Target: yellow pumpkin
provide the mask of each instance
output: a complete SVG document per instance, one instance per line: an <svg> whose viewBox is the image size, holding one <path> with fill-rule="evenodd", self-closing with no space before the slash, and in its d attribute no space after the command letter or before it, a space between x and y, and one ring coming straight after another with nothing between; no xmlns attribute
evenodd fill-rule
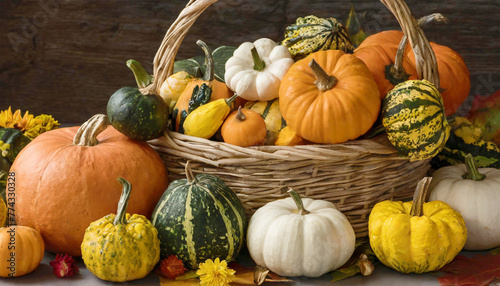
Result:
<svg viewBox="0 0 500 286"><path fill-rule="evenodd" d="M390 201L383 201L375 205L369 217L369 235L371 247L379 260L384 264L400 272L407 273L422 273L436 270L451 262L464 246L467 236L467 232L464 221L461 215L447 204L441 201L424 202L430 182L432 178L426 177L419 182L412 202Z"/></svg>

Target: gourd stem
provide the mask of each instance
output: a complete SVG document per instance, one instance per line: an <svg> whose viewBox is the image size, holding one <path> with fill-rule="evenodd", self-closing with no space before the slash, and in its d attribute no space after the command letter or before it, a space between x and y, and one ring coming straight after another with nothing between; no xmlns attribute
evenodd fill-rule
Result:
<svg viewBox="0 0 500 286"><path fill-rule="evenodd" d="M338 80L333 76L328 75L314 59L309 63L309 66L315 75L317 80L314 82L318 89L322 91L326 91L331 89L337 84Z"/></svg>
<svg viewBox="0 0 500 286"><path fill-rule="evenodd" d="M238 110L236 115L236 119L238 119L240 121L244 121L246 120L246 116L245 115L242 111L241 105L240 107L239 105Z"/></svg>
<svg viewBox="0 0 500 286"><path fill-rule="evenodd" d="M109 119L108 119L107 115L101 114L96 114L87 121L81 125L76 134L73 140L73 145L76 145L89 147L97 145L99 142L96 137L107 128L110 123Z"/></svg>
<svg viewBox="0 0 500 286"><path fill-rule="evenodd" d="M298 209L298 213L301 215L309 214L310 212L305 209L303 204L302 200L299 195L295 190L291 189L288 192L288 193L292 198L296 204Z"/></svg>
<svg viewBox="0 0 500 286"><path fill-rule="evenodd" d="M392 84L396 85L407 80L410 75L406 73L403 67L403 61L406 48L408 41L407 35L404 35L399 44L395 59L394 64L386 67L386 77ZM418 20L418 26L424 27L433 21L446 22L449 20L440 13L435 13L423 17Z"/></svg>
<svg viewBox="0 0 500 286"><path fill-rule="evenodd" d="M476 181L480 181L485 179L487 175L480 173L475 162L475 159L470 153L465 156L465 164L467 171L467 173L463 175L463 179L467 179Z"/></svg>
<svg viewBox="0 0 500 286"><path fill-rule="evenodd" d="M196 44L201 47L205 54L205 63L206 67L204 75L202 79L203 81L207 81L212 82L214 79L214 62L212 54L206 43L201 40L197 40Z"/></svg>
<svg viewBox="0 0 500 286"><path fill-rule="evenodd" d="M191 169L191 161L188 160L185 165L185 169L186 177L189 183L195 183L197 182L197 178L196 177L193 173Z"/></svg>
<svg viewBox="0 0 500 286"><path fill-rule="evenodd" d="M238 96L237 92L236 94L235 92L234 94L231 98L227 99L225 99L226 104L231 107L233 102L234 102L234 101Z"/></svg>
<svg viewBox="0 0 500 286"><path fill-rule="evenodd" d="M144 88L151 84L153 81L153 76L150 75L144 68L140 63L132 59L131 59L126 62L127 67L132 70L133 73L136 80L136 82L139 88Z"/></svg>
<svg viewBox="0 0 500 286"><path fill-rule="evenodd" d="M113 223L113 225L123 224L127 224L126 215L126 211L128 204L131 192L131 188L132 188L131 184L126 180L120 177L116 179L121 183L123 187L122 189L122 193L118 203L117 213L115 219Z"/></svg>
<svg viewBox="0 0 500 286"><path fill-rule="evenodd" d="M427 193L429 188L432 177L425 177L419 181L417 185L415 193L414 192L412 207L410 213L411 216L423 216L423 206L427 197Z"/></svg>
<svg viewBox="0 0 500 286"><path fill-rule="evenodd" d="M255 47L252 47L251 50L252 57L254 62L254 70L261 71L265 69L266 65L259 55Z"/></svg>

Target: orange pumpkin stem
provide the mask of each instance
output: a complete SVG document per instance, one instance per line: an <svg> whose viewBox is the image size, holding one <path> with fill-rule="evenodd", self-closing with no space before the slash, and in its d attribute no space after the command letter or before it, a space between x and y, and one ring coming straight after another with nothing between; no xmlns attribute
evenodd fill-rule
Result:
<svg viewBox="0 0 500 286"><path fill-rule="evenodd" d="M236 119L238 119L240 121L244 121L246 120L246 116L245 115L242 111L241 105L240 107L239 105L238 110L236 115Z"/></svg>
<svg viewBox="0 0 500 286"><path fill-rule="evenodd" d="M78 130L73 140L73 144L76 145L89 147L97 145L99 142L96 137L107 128L110 122L107 116L103 114L97 114L92 117L87 121L83 124L81 126Z"/></svg>
<svg viewBox="0 0 500 286"><path fill-rule="evenodd" d="M416 190L414 194L412 206L410 213L411 216L423 216L423 206L425 202L432 177L425 177L419 181L417 185Z"/></svg>
<svg viewBox="0 0 500 286"><path fill-rule="evenodd" d="M317 80L314 82L318 89L322 91L326 91L332 89L336 85L338 81L334 76L328 75L314 59L313 58L309 64L309 66L314 73L316 77Z"/></svg>

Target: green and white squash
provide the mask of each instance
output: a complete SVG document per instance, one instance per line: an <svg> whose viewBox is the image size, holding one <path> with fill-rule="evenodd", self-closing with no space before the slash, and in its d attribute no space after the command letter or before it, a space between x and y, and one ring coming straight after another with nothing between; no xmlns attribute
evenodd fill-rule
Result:
<svg viewBox="0 0 500 286"><path fill-rule="evenodd" d="M209 259L219 258L230 261L236 257L243 245L247 223L245 213L240 201L234 192L218 177L205 174L193 175L189 160L185 168L187 179L180 179L171 183L159 201L152 215L152 223L157 228L161 246L161 257L164 258L170 255L176 255L188 268L196 269L199 263Z"/></svg>
<svg viewBox="0 0 500 286"><path fill-rule="evenodd" d="M392 144L401 155L412 160L423 160L436 156L444 147L450 135L451 128L447 121L442 98L439 92L433 84L426 80L410 80L397 85L383 98L381 114L382 118L382 123Z"/></svg>
<svg viewBox="0 0 500 286"><path fill-rule="evenodd" d="M297 18L296 23L289 26L285 29L284 39L281 44L288 48L294 60L299 60L314 52L321 50L327 50L332 49L337 50L341 50L347 53L351 53L354 48L349 37L347 29L339 22L334 18L321 18L311 15Z"/></svg>
<svg viewBox="0 0 500 286"><path fill-rule="evenodd" d="M139 88L144 88L152 82L152 76L145 71L141 64L133 60L128 60L127 65L134 73L138 87L123 87L116 91L110 98L107 105L107 115L113 127L130 138L140 141L145 141L157 138L162 135L168 124L168 120L169 108L160 96L153 94L142 94Z"/></svg>
<svg viewBox="0 0 500 286"><path fill-rule="evenodd" d="M287 125L281 114L279 106L279 99L277 98L269 101L250 101L245 104L245 108L252 110L260 114L263 118L266 124L267 133L263 145L274 145L277 139L279 132Z"/></svg>

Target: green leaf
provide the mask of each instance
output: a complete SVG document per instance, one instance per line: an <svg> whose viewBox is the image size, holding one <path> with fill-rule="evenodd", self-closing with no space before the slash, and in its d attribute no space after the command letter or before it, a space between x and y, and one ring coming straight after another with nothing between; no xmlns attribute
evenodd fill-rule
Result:
<svg viewBox="0 0 500 286"><path fill-rule="evenodd" d="M174 73L181 71L185 71L194 77L199 78L203 77L206 68L205 63L204 56L196 56L196 57L188 59L176 61L174 64ZM219 81L224 82L225 70L225 65L227 61L233 54L237 47L227 46L221 46L212 51L214 62L214 74L215 78Z"/></svg>
<svg viewBox="0 0 500 286"><path fill-rule="evenodd" d="M353 5L351 5L351 9L348 18L346 22L346 27L348 31L350 40L354 46L355 47L359 46L368 36L368 35L361 27L359 20L355 11Z"/></svg>
<svg viewBox="0 0 500 286"><path fill-rule="evenodd" d="M221 46L217 48L212 52L212 53L214 60L214 75L216 79L222 82L225 82L224 78L225 74L225 65L228 59L233 56L233 54L236 49L236 47L228 46Z"/></svg>
<svg viewBox="0 0 500 286"><path fill-rule="evenodd" d="M342 268L337 270L332 273L332 278L331 282L336 282L353 276L361 272L358 266L357 265L353 265L351 266L346 268Z"/></svg>
<svg viewBox="0 0 500 286"><path fill-rule="evenodd" d="M27 137L19 130L12 128L0 128L0 151L1 157L5 158L12 164L19 153L23 148L32 141Z"/></svg>

